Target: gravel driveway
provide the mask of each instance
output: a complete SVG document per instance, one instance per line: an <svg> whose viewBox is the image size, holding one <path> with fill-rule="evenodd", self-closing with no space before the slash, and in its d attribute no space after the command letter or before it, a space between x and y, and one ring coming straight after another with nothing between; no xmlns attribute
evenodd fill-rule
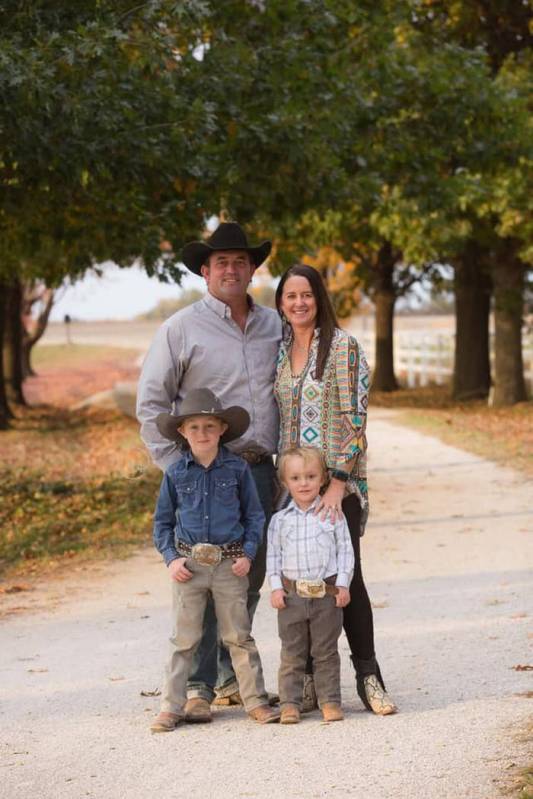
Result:
<svg viewBox="0 0 533 799"><path fill-rule="evenodd" d="M400 426L391 411L373 411L369 427L372 516L363 544L365 574L375 610L377 650L387 686L401 709L398 715L381 719L366 712L355 695L345 639L341 641L345 722L325 726L315 712L296 727L256 726L238 709L220 709L211 725L182 726L170 735L151 736L148 727L159 701L139 694L159 686L169 628L169 583L158 557L150 548L126 561L79 568L69 576L37 587L25 602L31 609L6 616L0 625L0 786L5 799L142 799L146 797L261 798L363 797L367 799L493 799L512 765L526 762L526 746L522 735L531 707L531 672L512 668L532 663L530 621L532 589L531 488L521 475ZM275 616L265 592L254 625L269 688L275 686L279 646L275 630ZM23 600L10 597L11 606Z"/></svg>

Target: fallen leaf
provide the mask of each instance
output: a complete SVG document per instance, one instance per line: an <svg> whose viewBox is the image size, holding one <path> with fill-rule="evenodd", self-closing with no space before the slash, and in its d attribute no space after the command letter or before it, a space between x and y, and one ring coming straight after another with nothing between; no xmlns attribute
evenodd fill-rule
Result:
<svg viewBox="0 0 533 799"><path fill-rule="evenodd" d="M125 679L125 677L123 676L119 676L115 677L109 677L107 678L111 681L121 681Z"/></svg>
<svg viewBox="0 0 533 799"><path fill-rule="evenodd" d="M519 671L533 671L533 665L526 664L524 665L519 664L510 668L514 669L512 670Z"/></svg>
<svg viewBox="0 0 533 799"><path fill-rule="evenodd" d="M144 592L139 592L134 595L141 596L150 595L150 591L142 591Z"/></svg>
<svg viewBox="0 0 533 799"><path fill-rule="evenodd" d="M157 688L151 691L149 690L142 690L140 691L140 695L144 697L153 697L161 695L161 690Z"/></svg>
<svg viewBox="0 0 533 799"><path fill-rule="evenodd" d="M371 602L372 609L373 608L377 609L389 607L389 603L388 602L384 600L385 601L381 601Z"/></svg>
<svg viewBox="0 0 533 799"><path fill-rule="evenodd" d="M528 616L529 615L525 612L519 612L510 616L511 619L516 619L527 618Z"/></svg>
<svg viewBox="0 0 533 799"><path fill-rule="evenodd" d="M46 668L31 668L27 670L30 673L44 673L48 672L48 669Z"/></svg>

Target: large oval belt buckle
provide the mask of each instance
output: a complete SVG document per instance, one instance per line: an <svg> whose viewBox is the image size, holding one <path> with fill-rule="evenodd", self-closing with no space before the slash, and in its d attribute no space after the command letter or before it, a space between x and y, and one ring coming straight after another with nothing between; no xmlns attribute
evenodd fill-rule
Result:
<svg viewBox="0 0 533 799"><path fill-rule="evenodd" d="M325 597L326 591L326 583L322 580L296 580L296 592L300 597L312 599Z"/></svg>
<svg viewBox="0 0 533 799"><path fill-rule="evenodd" d="M202 565L211 566L219 564L222 558L222 550L219 546L207 543L198 543L193 546L191 550L191 555L193 559Z"/></svg>

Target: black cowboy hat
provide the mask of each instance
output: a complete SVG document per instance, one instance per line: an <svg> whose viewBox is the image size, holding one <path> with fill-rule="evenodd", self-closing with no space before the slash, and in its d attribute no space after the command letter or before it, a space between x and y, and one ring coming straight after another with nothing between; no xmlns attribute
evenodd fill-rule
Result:
<svg viewBox="0 0 533 799"><path fill-rule="evenodd" d="M182 252L182 260L189 270L199 275L201 268L205 263L210 254L216 251L227 250L243 250L249 253L256 267L260 266L270 254L272 245L271 241L265 241L254 247L248 245L246 234L237 222L222 222L210 237L203 241L194 241L185 245Z"/></svg>
<svg viewBox="0 0 533 799"><path fill-rule="evenodd" d="M165 438L178 442L184 448L188 448L188 443L178 430L185 420L193 416L206 415L216 416L229 426L220 439L220 443L226 443L242 436L249 426L250 420L248 412L240 406L234 406L224 409L215 394L208 389L196 389L189 392L181 404L179 416L163 412L156 417L156 424L159 431Z"/></svg>

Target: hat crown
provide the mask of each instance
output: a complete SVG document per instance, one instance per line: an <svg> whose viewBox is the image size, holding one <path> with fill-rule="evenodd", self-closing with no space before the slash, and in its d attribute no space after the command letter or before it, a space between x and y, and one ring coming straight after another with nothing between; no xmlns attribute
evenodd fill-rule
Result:
<svg viewBox="0 0 533 799"><path fill-rule="evenodd" d="M218 415L222 410L222 406L219 400L213 392L208 389L196 389L190 391L181 403L179 411L181 416L196 414L211 414Z"/></svg>
<svg viewBox="0 0 533 799"><path fill-rule="evenodd" d="M248 241L245 233L239 224L234 222L225 222L220 224L207 241L210 247L216 249L248 249Z"/></svg>

